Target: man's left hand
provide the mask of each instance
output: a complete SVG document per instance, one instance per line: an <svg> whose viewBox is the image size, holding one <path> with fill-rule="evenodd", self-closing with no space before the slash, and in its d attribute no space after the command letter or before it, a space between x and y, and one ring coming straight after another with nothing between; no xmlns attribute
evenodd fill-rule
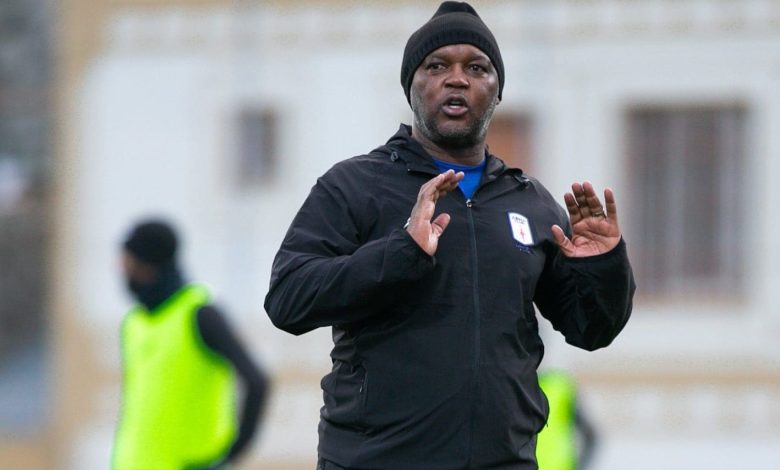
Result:
<svg viewBox="0 0 780 470"><path fill-rule="evenodd" d="M603 206L590 182L572 184L572 192L564 194L564 199L569 215L572 228L572 238L567 238L561 226L553 225L552 229L554 238L564 255L568 257L587 257L605 253L616 247L620 240L621 234L618 224L617 210L613 191L607 187L604 192L605 205Z"/></svg>

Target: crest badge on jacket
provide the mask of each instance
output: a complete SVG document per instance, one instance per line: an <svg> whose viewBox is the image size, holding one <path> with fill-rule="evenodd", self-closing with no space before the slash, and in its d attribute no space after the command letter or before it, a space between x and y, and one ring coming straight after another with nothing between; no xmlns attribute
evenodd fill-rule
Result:
<svg viewBox="0 0 780 470"><path fill-rule="evenodd" d="M530 225L528 219L524 216L518 213L508 212L508 218L513 238L522 245L526 246L530 246L534 243Z"/></svg>

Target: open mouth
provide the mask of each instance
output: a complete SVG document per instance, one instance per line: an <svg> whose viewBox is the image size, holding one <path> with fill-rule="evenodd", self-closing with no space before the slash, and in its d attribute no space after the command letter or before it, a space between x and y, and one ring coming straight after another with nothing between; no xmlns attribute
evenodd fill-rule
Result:
<svg viewBox="0 0 780 470"><path fill-rule="evenodd" d="M461 97L454 96L445 100L442 107L444 113L449 116L458 116L462 115L468 111L468 105L465 99Z"/></svg>

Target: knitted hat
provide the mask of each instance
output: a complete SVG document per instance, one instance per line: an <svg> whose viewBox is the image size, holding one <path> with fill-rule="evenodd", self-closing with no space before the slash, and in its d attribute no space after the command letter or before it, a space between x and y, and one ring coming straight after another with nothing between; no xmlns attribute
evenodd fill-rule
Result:
<svg viewBox="0 0 780 470"><path fill-rule="evenodd" d="M178 243L176 234L171 226L162 221L156 220L147 220L136 225L130 232L123 244L124 248L139 259L152 265L159 266L174 260Z"/></svg>
<svg viewBox="0 0 780 470"><path fill-rule="evenodd" d="M444 1L439 7L431 19L411 35L405 47L401 70L401 83L407 97L407 101L411 103L410 96L411 83L416 70L428 54L441 47L454 44L470 44L478 48L488 56L496 70L499 81L498 97L501 98L504 82L504 67L499 48L494 36L475 11L467 2Z"/></svg>

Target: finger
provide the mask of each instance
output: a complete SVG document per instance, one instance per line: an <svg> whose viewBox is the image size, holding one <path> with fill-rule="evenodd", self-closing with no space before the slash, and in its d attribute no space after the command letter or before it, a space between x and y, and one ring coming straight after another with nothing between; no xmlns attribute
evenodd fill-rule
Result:
<svg viewBox="0 0 780 470"><path fill-rule="evenodd" d="M442 234L447 227L451 219L448 213L442 213L437 216L432 222L431 228L433 233L435 234L437 238Z"/></svg>
<svg viewBox="0 0 780 470"><path fill-rule="evenodd" d="M595 217L602 217L606 218L605 212L592 184L587 181L583 183L583 191L587 204L588 209L591 215Z"/></svg>
<svg viewBox="0 0 780 470"><path fill-rule="evenodd" d="M427 223L433 216L436 204L439 198L456 187L458 183L462 180L464 176L463 172L455 172L451 169L432 178L420 187L418 194L417 202L412 209L409 221L409 225L417 225L418 221L423 220Z"/></svg>
<svg viewBox="0 0 780 470"><path fill-rule="evenodd" d="M454 172L451 170L440 174L431 179L421 186L418 196L418 201L430 200L435 202L439 196L440 189Z"/></svg>
<svg viewBox="0 0 780 470"><path fill-rule="evenodd" d="M463 172L455 172L449 169L444 175L444 176L438 187L440 193L445 193L452 191L457 188L459 184L463 179L465 175Z"/></svg>
<svg viewBox="0 0 780 470"><path fill-rule="evenodd" d="M613 190L607 187L604 191L604 197L607 216L609 219L616 222L617 220L617 213L616 202Z"/></svg>
<svg viewBox="0 0 780 470"><path fill-rule="evenodd" d="M572 184L572 193L576 201L580 215L584 218L589 217L591 215L583 185L580 183L576 182Z"/></svg>
<svg viewBox="0 0 780 470"><path fill-rule="evenodd" d="M553 225L552 230L553 236L556 243L564 254L568 256L573 254L571 241L567 238L562 228L557 225Z"/></svg>
<svg viewBox="0 0 780 470"><path fill-rule="evenodd" d="M420 197L431 199L435 201L440 197L455 189L464 176L464 172L457 172L457 173L450 169L445 172L438 175L427 182L421 187Z"/></svg>
<svg viewBox="0 0 780 470"><path fill-rule="evenodd" d="M459 181L463 176L463 172L455 172L452 168L438 175L442 177L441 183L447 184L453 181Z"/></svg>
<svg viewBox="0 0 780 470"><path fill-rule="evenodd" d="M575 197L570 193L565 193L564 196L564 201L572 224L577 223L582 218L579 207L576 202Z"/></svg>

